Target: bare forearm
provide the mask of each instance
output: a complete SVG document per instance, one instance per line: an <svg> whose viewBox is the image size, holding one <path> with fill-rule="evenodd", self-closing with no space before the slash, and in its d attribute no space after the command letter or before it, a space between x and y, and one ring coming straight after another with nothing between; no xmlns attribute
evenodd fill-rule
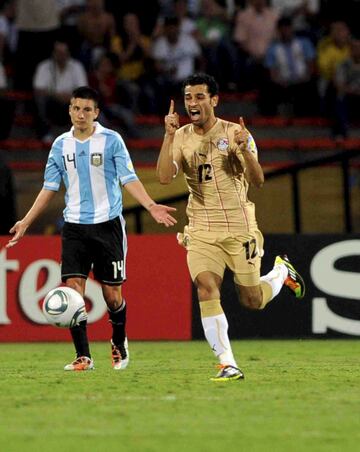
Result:
<svg viewBox="0 0 360 452"><path fill-rule="evenodd" d="M173 160L172 146L174 139L174 134L165 134L164 138L158 159L157 164L157 170L156 170L158 178L161 184L168 184L172 181L175 171Z"/></svg>
<svg viewBox="0 0 360 452"><path fill-rule="evenodd" d="M138 180L139 181L134 181L127 183L124 187L131 195L134 198L146 209L149 210L155 203L153 200L146 191L145 188L142 183Z"/></svg>
<svg viewBox="0 0 360 452"><path fill-rule="evenodd" d="M55 196L56 192L44 189L42 189L38 195L32 206L23 219L15 223L15 225L8 231L12 234L14 234L5 247L9 248L17 244L19 240L23 237L26 232L28 228L33 222L43 211L47 206L53 197Z"/></svg>
<svg viewBox="0 0 360 452"><path fill-rule="evenodd" d="M264 174L261 166L251 152L246 149L243 154L246 166L246 177L249 183L254 185L260 189L264 183Z"/></svg>
<svg viewBox="0 0 360 452"><path fill-rule="evenodd" d="M240 129L236 129L234 132L234 142L238 145L245 163L246 171L245 176L248 182L254 185L259 188L263 186L264 180L264 176L263 171L261 167L256 158L257 152L255 143L251 135L247 129L246 129L243 117L239 117L239 123Z"/></svg>
<svg viewBox="0 0 360 452"><path fill-rule="evenodd" d="M146 191L143 185L140 181L133 181L125 185L126 190L145 208L147 209L150 214L157 223L162 224L166 227L169 227L175 225L177 221L171 214L173 212L177 210L174 208L159 204L152 200Z"/></svg>
<svg viewBox="0 0 360 452"><path fill-rule="evenodd" d="M43 188L39 193L32 206L30 209L21 221L28 227L32 224L37 217L44 211L49 204L52 198L56 195L55 191L48 190Z"/></svg>

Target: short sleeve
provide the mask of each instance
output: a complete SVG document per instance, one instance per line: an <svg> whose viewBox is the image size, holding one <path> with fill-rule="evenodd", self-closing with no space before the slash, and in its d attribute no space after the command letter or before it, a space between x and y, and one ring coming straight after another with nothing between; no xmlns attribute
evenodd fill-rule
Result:
<svg viewBox="0 0 360 452"><path fill-rule="evenodd" d="M117 177L120 181L123 186L127 183L138 180L138 178L135 172L129 153L123 140L120 136L116 134L113 146L114 152L114 157Z"/></svg>
<svg viewBox="0 0 360 452"><path fill-rule="evenodd" d="M257 161L258 159L258 152L256 144L254 139L252 135L250 133L249 135L247 145L247 149L253 154L256 159ZM237 147L237 149L236 154L238 158L243 159L242 153L239 147Z"/></svg>
<svg viewBox="0 0 360 452"><path fill-rule="evenodd" d="M49 154L45 170L44 177L44 181L43 188L53 191L58 191L60 187L62 177L61 174L61 149L59 143L55 142L52 147Z"/></svg>

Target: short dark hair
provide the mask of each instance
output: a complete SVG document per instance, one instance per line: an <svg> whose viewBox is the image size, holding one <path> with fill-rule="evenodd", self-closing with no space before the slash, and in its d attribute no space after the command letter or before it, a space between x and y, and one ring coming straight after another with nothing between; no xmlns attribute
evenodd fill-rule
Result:
<svg viewBox="0 0 360 452"><path fill-rule="evenodd" d="M219 87L218 84L213 76L203 73L195 73L184 80L182 84L182 90L184 95L185 87L189 85L191 86L204 84L207 85L210 96L211 97L218 95L219 91Z"/></svg>
<svg viewBox="0 0 360 452"><path fill-rule="evenodd" d="M90 87L86 86L82 86L77 88L72 92L72 98L76 98L93 100L95 104L96 108L98 106L99 102L99 96L98 92L94 89Z"/></svg>

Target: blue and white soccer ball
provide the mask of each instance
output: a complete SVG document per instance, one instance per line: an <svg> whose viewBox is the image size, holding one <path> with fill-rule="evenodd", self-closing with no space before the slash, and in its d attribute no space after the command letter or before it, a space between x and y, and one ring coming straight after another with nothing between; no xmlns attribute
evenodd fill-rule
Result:
<svg viewBox="0 0 360 452"><path fill-rule="evenodd" d="M70 328L78 324L83 320L86 320L87 316L85 304L83 297L75 290L69 287L57 287L49 292L45 297L42 308L43 313L47 321L52 325L64 328Z"/></svg>

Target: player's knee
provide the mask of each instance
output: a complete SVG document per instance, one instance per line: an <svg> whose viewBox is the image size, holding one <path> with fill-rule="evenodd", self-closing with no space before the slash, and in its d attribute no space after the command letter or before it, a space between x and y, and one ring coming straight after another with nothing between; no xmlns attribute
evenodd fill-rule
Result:
<svg viewBox="0 0 360 452"><path fill-rule="evenodd" d="M241 302L245 307L251 310L257 310L261 309L262 305L262 299L256 294L252 294L254 295L247 295L242 297Z"/></svg>
<svg viewBox="0 0 360 452"><path fill-rule="evenodd" d="M84 294L84 289L82 281L77 278L70 278L66 280L66 286L77 291L78 292L83 296Z"/></svg>
<svg viewBox="0 0 360 452"><path fill-rule="evenodd" d="M106 303L109 309L113 311L117 310L121 305L122 303L122 296L121 292L120 287L116 286L104 286L102 287L103 291L103 296Z"/></svg>
<svg viewBox="0 0 360 452"><path fill-rule="evenodd" d="M207 300L211 299L220 298L220 294L218 288L215 286L208 285L210 286L202 286L197 288L198 296L199 300Z"/></svg>
<svg viewBox="0 0 360 452"><path fill-rule="evenodd" d="M221 278L208 272L200 274L196 279L195 283L197 290L199 300L203 300L216 299L220 298L220 294Z"/></svg>
<svg viewBox="0 0 360 452"><path fill-rule="evenodd" d="M120 307L121 303L118 302L118 300L110 298L109 298L105 299L105 300L108 307L111 311L115 311Z"/></svg>

